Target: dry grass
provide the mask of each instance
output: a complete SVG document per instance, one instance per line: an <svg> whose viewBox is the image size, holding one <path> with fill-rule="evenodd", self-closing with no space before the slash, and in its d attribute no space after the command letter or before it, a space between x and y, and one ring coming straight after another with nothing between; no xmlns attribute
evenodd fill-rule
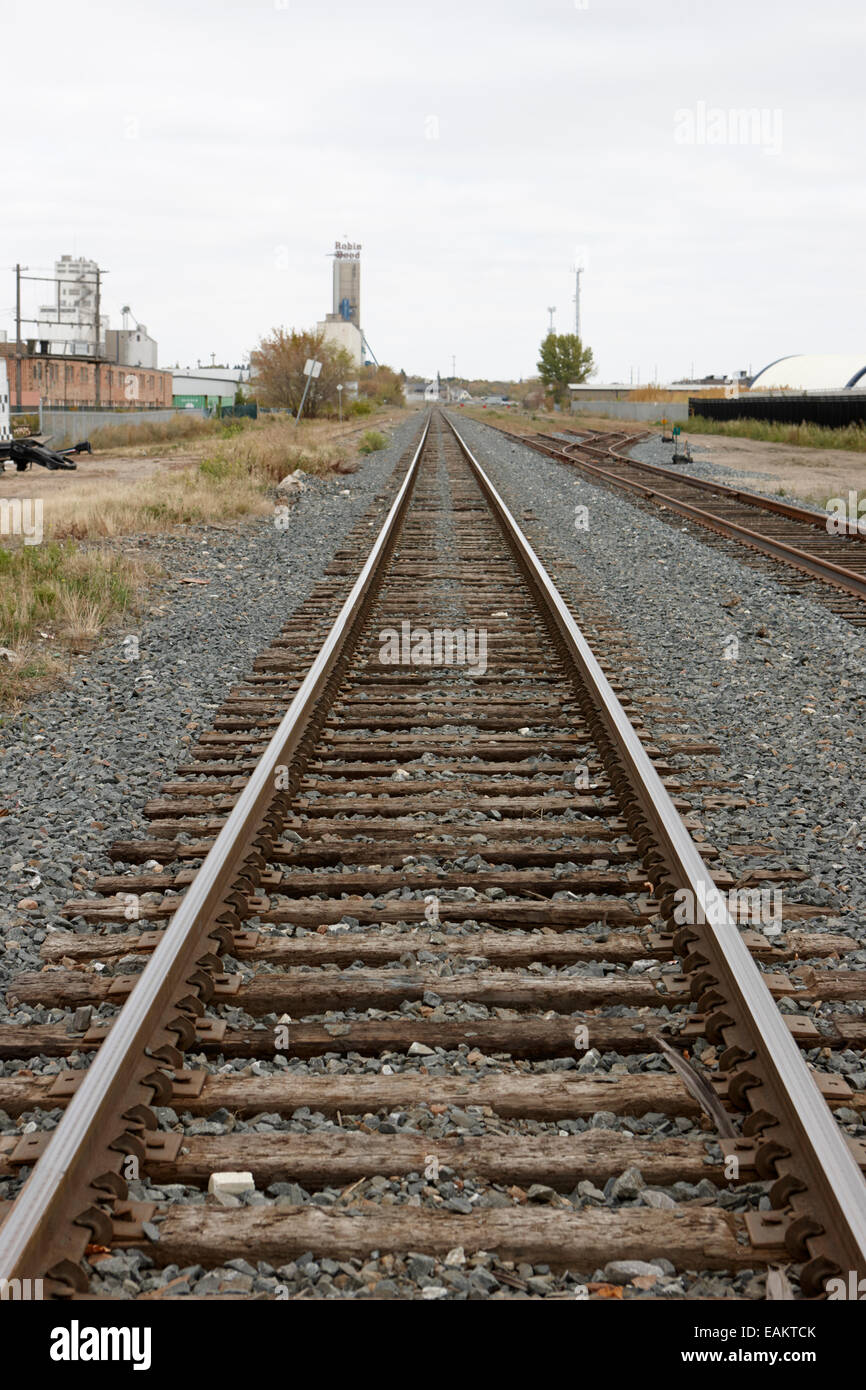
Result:
<svg viewBox="0 0 866 1390"><path fill-rule="evenodd" d="M792 424L746 418L727 420L715 420L708 417L694 416L689 419L687 427L689 433L744 438L760 442L780 443L801 447L866 452L866 427L855 424L837 428L829 428L806 422Z"/></svg>
<svg viewBox="0 0 866 1390"><path fill-rule="evenodd" d="M178 415L170 421L124 424L122 420L90 432L90 442L96 454L115 453L119 450L133 454L171 453L174 445L203 454L209 451L212 441L219 447L226 440L267 435L275 430L287 442L314 439L329 443L341 442L350 448L365 426L349 416L348 408L345 422L325 418L301 421L296 427L292 418L285 413L261 414L257 419L228 417L203 419L197 415ZM389 423L396 409L370 406L369 411Z"/></svg>
<svg viewBox="0 0 866 1390"><path fill-rule="evenodd" d="M188 441L218 435L228 422L217 418L205 418L191 413L187 415L181 414L168 421L151 421L123 423L122 417L117 422L93 430L89 437L93 449L101 451L136 446Z"/></svg>
<svg viewBox="0 0 866 1390"><path fill-rule="evenodd" d="M655 402L670 402L674 401L685 402L692 398L700 398L704 399L721 398L725 397L725 387L721 386L708 388L682 389L677 390L650 385L631 388L626 399L634 401Z"/></svg>
<svg viewBox="0 0 866 1390"><path fill-rule="evenodd" d="M273 511L273 486L294 469L321 476L355 472L363 427L326 421L294 422L284 416L268 416L257 422L224 421L220 438L208 441L197 463L174 471L163 471L130 483L121 477L77 482L44 499L44 531L53 539L81 539L164 532L178 526L222 524L269 514Z"/></svg>
<svg viewBox="0 0 866 1390"><path fill-rule="evenodd" d="M246 476L217 467L213 471L204 464L174 473L160 473L130 484L118 479L103 481L99 486L83 483L46 498L44 505L45 533L54 539L83 539L163 532L179 526L218 524L265 514L274 509L268 499L265 487Z"/></svg>
<svg viewBox="0 0 866 1390"><path fill-rule="evenodd" d="M105 547L85 546L81 542L146 533L161 533L181 526L223 524L273 514L276 482L297 468L319 476L350 473L357 469L359 447L366 425L355 422L309 421L296 426L289 417L267 416L258 421L219 421L219 435L203 436L199 462L129 482L120 475L88 480L83 470L79 481L43 498L44 541L28 546L16 537L0 546L0 704L10 706L50 684L68 666L71 653L88 650L113 622L133 610L150 576L143 563ZM383 414L382 423L395 423Z"/></svg>
<svg viewBox="0 0 866 1390"><path fill-rule="evenodd" d="M86 549L70 541L61 544L50 540L34 547L17 542L0 552L0 703L9 706L48 685L68 664L70 653L88 650L107 626L125 614L134 610L149 574L139 560L100 549Z"/></svg>
<svg viewBox="0 0 866 1390"><path fill-rule="evenodd" d="M637 419L626 419L602 414L566 411L552 412L525 409L502 411L474 406L463 408L458 414L466 414L482 423L489 422L514 434L559 433L570 430L580 434L581 429L595 429L606 432L621 429L626 432L635 433L653 429L653 423ZM660 402L660 418L664 407Z"/></svg>

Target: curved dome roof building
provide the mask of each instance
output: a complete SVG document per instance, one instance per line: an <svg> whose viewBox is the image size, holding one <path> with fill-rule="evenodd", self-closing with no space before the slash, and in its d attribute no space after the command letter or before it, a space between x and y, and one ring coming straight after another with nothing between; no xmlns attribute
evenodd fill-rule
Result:
<svg viewBox="0 0 866 1390"><path fill-rule="evenodd" d="M802 354L782 357L766 366L753 378L750 389L759 392L775 390L808 391L827 391L866 390L866 355L846 354Z"/></svg>

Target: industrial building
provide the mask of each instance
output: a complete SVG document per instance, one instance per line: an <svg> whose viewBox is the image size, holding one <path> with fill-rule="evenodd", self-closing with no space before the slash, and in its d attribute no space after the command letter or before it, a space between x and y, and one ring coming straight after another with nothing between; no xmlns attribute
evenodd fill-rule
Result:
<svg viewBox="0 0 866 1390"><path fill-rule="evenodd" d="M171 373L157 369L158 348L145 326L134 319L128 306L123 306L123 328L111 331L107 317L101 313L102 272L96 260L63 254L54 264L53 275L25 274L21 266L16 267L16 315L14 341L7 341L6 332L0 332L0 354L7 364L11 398L16 410L45 406L93 407L170 407L172 402ZM21 316L21 286L29 281L53 287L50 303L41 302L34 319Z"/></svg>
<svg viewBox="0 0 866 1390"><path fill-rule="evenodd" d="M54 265L55 298L53 303L40 305L36 320L31 325L34 339L42 344L42 352L54 356L79 356L95 358L100 356L108 321L100 312L100 271L97 261L63 254Z"/></svg>
<svg viewBox="0 0 866 1390"><path fill-rule="evenodd" d="M38 408L40 401L47 406L171 407L172 401L172 372L116 364L79 355L51 354L33 351L33 343L20 343L20 357L15 342L0 341L0 355L7 365L13 404L23 409Z"/></svg>
<svg viewBox="0 0 866 1390"><path fill-rule="evenodd" d="M12 438L10 419L10 403L8 379L5 359L0 358L0 443L8 443Z"/></svg>
<svg viewBox="0 0 866 1390"><path fill-rule="evenodd" d="M175 370L172 374L172 404L179 408L191 407L209 409L217 406L228 407L234 405L237 388L248 385L250 380L250 367L219 368L200 367Z"/></svg>
<svg viewBox="0 0 866 1390"><path fill-rule="evenodd" d="M364 341L360 315L360 260L361 244L348 241L336 241L333 253L333 281L332 312L326 315L325 319L317 323L317 329L323 336L325 342L347 351L356 370L362 366Z"/></svg>
<svg viewBox="0 0 866 1390"><path fill-rule="evenodd" d="M104 355L105 359L118 365L155 368L157 364L157 343L148 335L144 325L139 325L138 329L106 330Z"/></svg>
<svg viewBox="0 0 866 1390"><path fill-rule="evenodd" d="M336 242L333 257L333 314L338 316L360 328L360 257L361 247L360 243L344 242Z"/></svg>
<svg viewBox="0 0 866 1390"><path fill-rule="evenodd" d="M156 341L148 335L146 325L136 322L128 305L121 310L123 325L121 330L106 329L104 355L107 360L123 365L151 368L157 368L158 350ZM131 318L135 327L129 327Z"/></svg>

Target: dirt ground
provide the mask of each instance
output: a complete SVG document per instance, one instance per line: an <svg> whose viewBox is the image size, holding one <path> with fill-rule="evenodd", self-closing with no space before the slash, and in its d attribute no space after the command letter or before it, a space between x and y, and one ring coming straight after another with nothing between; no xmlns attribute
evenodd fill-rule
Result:
<svg viewBox="0 0 866 1390"><path fill-rule="evenodd" d="M81 488L82 484L104 484L109 487L137 482L161 472L176 472L195 464L207 453L213 451L216 441L214 437L205 436L190 442L126 446L122 451L96 450L92 455L82 454L72 458L78 464L75 470L50 470L34 465L20 474L8 461L0 477L0 497L48 497L71 487ZM329 421L321 422L322 440L344 440L352 446L367 429L392 429L405 414L377 414L346 422L341 426Z"/></svg>
<svg viewBox="0 0 866 1390"><path fill-rule="evenodd" d="M739 480L745 486L767 490L769 478L776 489L783 488L787 494L822 503L832 496L846 497L848 490L866 491L866 454L860 452L803 447L722 436L700 434L691 436L691 443L697 457L707 458L714 464L744 472L749 475ZM699 447L707 448L707 455L698 455ZM690 438L685 427L683 436Z"/></svg>
<svg viewBox="0 0 866 1390"><path fill-rule="evenodd" d="M128 483L135 482L162 471L178 471L197 461L201 453L185 452L169 452L151 455L132 452L124 454L82 455L77 457L78 468L74 471L60 470L52 471L35 465L21 473L8 463L0 478L0 497L32 497L35 493L43 497L83 483Z"/></svg>

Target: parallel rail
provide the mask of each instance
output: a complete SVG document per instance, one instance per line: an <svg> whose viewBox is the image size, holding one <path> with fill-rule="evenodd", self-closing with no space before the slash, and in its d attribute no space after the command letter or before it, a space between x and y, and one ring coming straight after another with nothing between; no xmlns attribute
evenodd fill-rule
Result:
<svg viewBox="0 0 866 1390"><path fill-rule="evenodd" d="M608 444L608 435L600 435L597 445L585 440L571 445L553 436L541 434L525 436L502 430L508 437L554 459L577 466L580 470L603 482L639 496L719 534L747 546L859 600L866 600L866 552L858 549L865 537L849 527L848 533L834 541L826 533L826 519L808 509L672 469L636 461L623 451L647 436L645 431L627 437L618 432ZM698 505L703 494L729 504L737 504L755 518L749 525L733 520L721 508L713 509L709 502ZM810 531L824 530L824 543L845 554L850 563L841 564L818 553L817 547L810 551ZM763 515L784 518L793 523L788 540L783 540L761 529ZM802 537L792 544L799 531Z"/></svg>

